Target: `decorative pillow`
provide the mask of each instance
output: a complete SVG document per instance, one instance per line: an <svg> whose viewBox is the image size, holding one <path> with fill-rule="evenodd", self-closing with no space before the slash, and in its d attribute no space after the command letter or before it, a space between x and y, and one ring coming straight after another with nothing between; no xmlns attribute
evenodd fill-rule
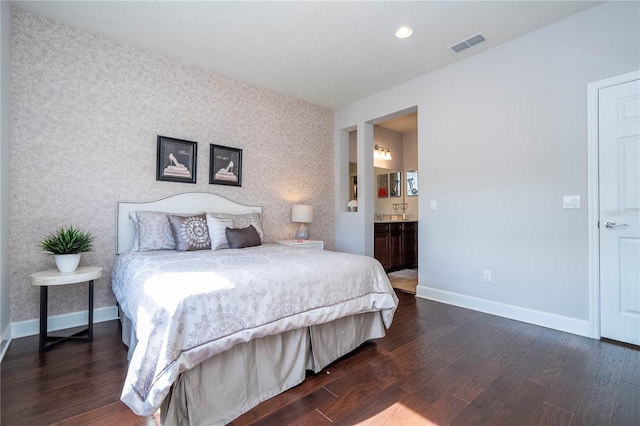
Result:
<svg viewBox="0 0 640 426"><path fill-rule="evenodd" d="M216 213L214 212L209 215L218 218L225 219L230 218L233 223L232 229L245 228L251 225L255 228L260 237L261 242L264 242L264 234L262 226L261 217L262 216L258 213L236 214L224 213Z"/></svg>
<svg viewBox="0 0 640 426"><path fill-rule="evenodd" d="M206 214L206 219L209 235L211 242L211 250L225 249L229 248L229 246L226 234L226 228L233 228L232 220L228 218L223 219L214 217L209 214Z"/></svg>
<svg viewBox="0 0 640 426"><path fill-rule="evenodd" d="M176 248L174 239L166 212L138 211L134 213L137 217L138 225L139 251L166 250L173 250Z"/></svg>
<svg viewBox="0 0 640 426"><path fill-rule="evenodd" d="M257 246L261 245L261 240L259 235L256 229L253 225L249 225L248 227L235 229L230 228L226 228L226 233L227 239L229 243L230 248L235 249Z"/></svg>
<svg viewBox="0 0 640 426"><path fill-rule="evenodd" d="M174 238L177 251L185 251L208 250L212 247L207 226L206 216L203 212L202 214L188 216L170 215L167 216Z"/></svg>
<svg viewBox="0 0 640 426"><path fill-rule="evenodd" d="M133 245L131 249L131 251L135 251L135 252L139 251L139 224L138 219L136 214L136 210L129 213L129 218L133 221L134 227L134 238Z"/></svg>

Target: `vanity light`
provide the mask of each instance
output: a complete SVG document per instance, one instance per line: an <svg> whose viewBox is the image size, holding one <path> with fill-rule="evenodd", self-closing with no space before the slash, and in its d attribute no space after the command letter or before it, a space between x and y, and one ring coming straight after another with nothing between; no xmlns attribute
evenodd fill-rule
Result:
<svg viewBox="0 0 640 426"><path fill-rule="evenodd" d="M380 159L383 160L390 160L392 159L389 148L386 148L381 146L375 145L374 148L374 158Z"/></svg>
<svg viewBox="0 0 640 426"><path fill-rule="evenodd" d="M406 26L401 26L395 33L395 37L402 39L410 37L413 33L414 29L410 26L408 26L404 25Z"/></svg>
<svg viewBox="0 0 640 426"><path fill-rule="evenodd" d="M388 148L387 147L384 155L384 159L387 160L391 160L392 158L390 152Z"/></svg>

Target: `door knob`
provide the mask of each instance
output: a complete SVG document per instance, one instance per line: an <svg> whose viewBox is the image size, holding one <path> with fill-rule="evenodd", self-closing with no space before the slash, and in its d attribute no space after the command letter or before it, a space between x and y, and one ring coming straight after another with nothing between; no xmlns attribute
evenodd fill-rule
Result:
<svg viewBox="0 0 640 426"><path fill-rule="evenodd" d="M624 226L626 227L629 225L625 224L617 224L614 222L608 221L605 223L605 227L609 229L613 229L620 226Z"/></svg>

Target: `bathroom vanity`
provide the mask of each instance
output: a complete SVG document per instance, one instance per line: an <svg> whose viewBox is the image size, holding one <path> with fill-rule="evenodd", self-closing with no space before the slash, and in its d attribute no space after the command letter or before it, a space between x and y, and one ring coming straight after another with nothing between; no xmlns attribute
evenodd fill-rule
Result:
<svg viewBox="0 0 640 426"><path fill-rule="evenodd" d="M390 221L378 221L374 222L374 256L382 265L387 272L416 266L418 262L418 222L406 220L395 220Z"/></svg>

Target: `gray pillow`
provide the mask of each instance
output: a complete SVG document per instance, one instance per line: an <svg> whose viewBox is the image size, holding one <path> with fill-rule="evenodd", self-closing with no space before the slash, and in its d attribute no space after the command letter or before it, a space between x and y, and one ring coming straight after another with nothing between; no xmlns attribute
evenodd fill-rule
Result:
<svg viewBox="0 0 640 426"><path fill-rule="evenodd" d="M235 229L230 228L226 228L226 232L227 238L230 248L235 249L257 246L261 245L261 241L260 237L258 233L253 225L249 225L248 227Z"/></svg>
<svg viewBox="0 0 640 426"><path fill-rule="evenodd" d="M175 241L176 251L183 251L210 250L211 244L206 219L206 214L201 214L188 216L170 215L167 216L173 235Z"/></svg>
<svg viewBox="0 0 640 426"><path fill-rule="evenodd" d="M167 250L171 250L175 249L175 244L171 229L166 212L138 211L135 214L137 218L137 227L138 247L139 251ZM133 250L135 249L135 240Z"/></svg>

